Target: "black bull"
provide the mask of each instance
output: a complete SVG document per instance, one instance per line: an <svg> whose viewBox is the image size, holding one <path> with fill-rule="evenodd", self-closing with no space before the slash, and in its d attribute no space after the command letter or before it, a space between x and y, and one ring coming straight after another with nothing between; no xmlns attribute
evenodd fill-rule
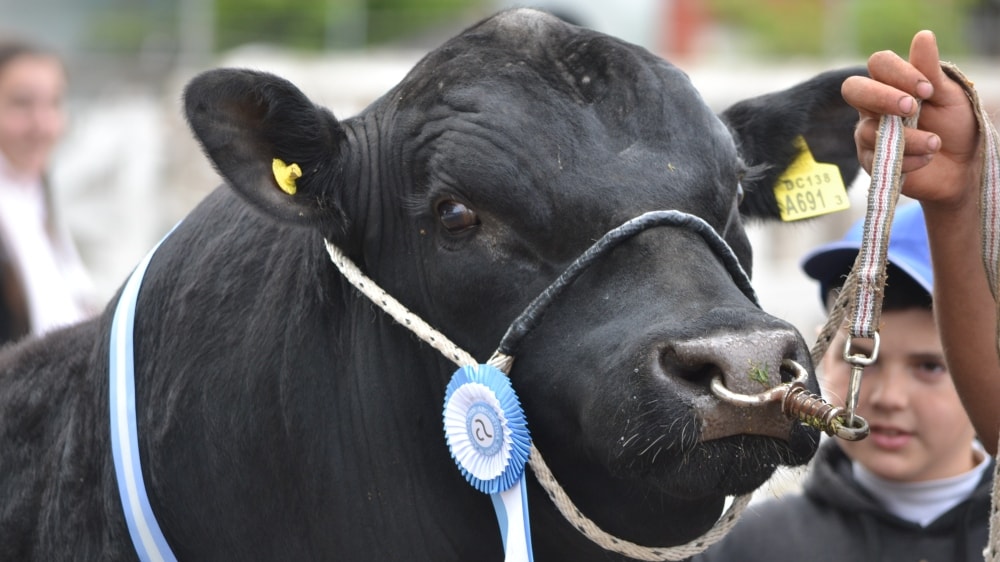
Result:
<svg viewBox="0 0 1000 562"><path fill-rule="evenodd" d="M141 458L152 507L173 550L181 560L498 560L502 549L490 501L464 483L445 446L440 419L445 386L455 366L382 313L343 280L324 253L323 237L338 245L376 282L474 356L485 361L514 317L589 245L610 229L649 210L676 209L700 216L723 236L748 272L752 256L742 221L777 216L772 185L797 153L792 139L802 134L819 161L836 162L849 182L857 170L851 130L857 115L839 98L840 83L855 70L823 74L794 88L741 103L714 116L682 71L639 48L533 11L503 13L468 30L427 55L399 85L356 117L340 121L277 76L242 70L209 71L193 80L184 96L189 123L228 186L215 191L169 236L153 259L139 296L136 320L137 404ZM622 245L575 281L520 346L510 378L523 403L534 442L578 507L607 531L644 545L678 544L701 534L718 517L725 495L753 490L780 464L802 464L816 449L816 431L778 419L754 419L718 403L707 387L717 373L738 390L750 364L770 365L770 385L777 385L782 358L810 365L803 341L791 326L755 308L698 235L670 227L646 231ZM111 307L101 318L5 349L0 356L0 560L133 559L109 450L108 345ZM529 474L528 483L536 558L540 560L613 560L566 524ZM279 189L271 170L272 158L298 163L303 172L293 196Z"/></svg>

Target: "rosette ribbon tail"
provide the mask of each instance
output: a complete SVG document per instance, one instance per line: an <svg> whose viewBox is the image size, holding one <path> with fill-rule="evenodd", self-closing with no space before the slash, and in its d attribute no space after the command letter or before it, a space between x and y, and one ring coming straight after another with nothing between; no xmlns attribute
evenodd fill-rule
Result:
<svg viewBox="0 0 1000 562"><path fill-rule="evenodd" d="M533 562L526 487L523 477L509 489L491 496L501 532L505 553L505 562Z"/></svg>

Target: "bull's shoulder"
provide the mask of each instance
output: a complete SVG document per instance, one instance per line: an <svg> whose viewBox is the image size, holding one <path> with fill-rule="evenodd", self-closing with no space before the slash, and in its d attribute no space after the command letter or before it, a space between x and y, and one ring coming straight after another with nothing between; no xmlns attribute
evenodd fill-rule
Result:
<svg viewBox="0 0 1000 562"><path fill-rule="evenodd" d="M16 410L21 423L28 423L25 413L34 412L36 407L59 409L54 403L52 393L64 392L70 388L80 384L89 377L97 336L100 330L99 319L94 319L79 324L56 330L42 337L28 337L0 348L0 414L7 418ZM12 431L11 426L4 424L0 430L5 433ZM38 412L42 415L50 412Z"/></svg>
<svg viewBox="0 0 1000 562"><path fill-rule="evenodd" d="M99 513L86 511L84 506L97 510L101 504L94 497L102 488L101 468L108 438L107 423L101 424L98 416L107 411L106 404L107 383L101 381L96 359L100 321L95 319L36 338L32 337L4 347L0 352L0 472L5 477L0 480L0 534L4 539L0 548L0 559L24 559L37 557L37 538L44 535L41 528L64 528L58 535L73 543L65 528L84 528L86 520L96 521Z"/></svg>
<svg viewBox="0 0 1000 562"><path fill-rule="evenodd" d="M30 337L0 349L0 447L6 453L0 456L0 470L9 473L14 467L12 451L21 450L28 454L45 455L43 448L34 449L37 443L43 443L65 429L65 425L72 423L72 411L81 407L80 401L94 401L96 391L107 386L97 380L95 357L97 337L101 327L96 319L50 333L44 337ZM83 409L92 408L93 404L87 404Z"/></svg>

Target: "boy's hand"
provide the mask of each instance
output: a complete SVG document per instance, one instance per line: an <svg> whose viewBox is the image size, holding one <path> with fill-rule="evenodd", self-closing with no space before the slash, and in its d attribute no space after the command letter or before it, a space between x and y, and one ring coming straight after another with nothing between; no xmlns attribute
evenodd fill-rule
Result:
<svg viewBox="0 0 1000 562"><path fill-rule="evenodd" d="M905 153L902 170L906 174L903 189L905 195L921 200L926 205L958 206L969 197L978 197L978 191L969 188L979 185L979 175L982 168L978 127L971 102L962 87L947 76L941 68L936 41L932 31L921 31L915 35L911 45L909 62L890 51L880 51L869 58L868 67L871 78L850 77L842 85L842 94L846 101L859 111L861 118L855 132L859 160L869 174L873 163L876 131L882 113L907 117L917 110L916 98L923 100L917 129L907 128L904 133Z"/></svg>

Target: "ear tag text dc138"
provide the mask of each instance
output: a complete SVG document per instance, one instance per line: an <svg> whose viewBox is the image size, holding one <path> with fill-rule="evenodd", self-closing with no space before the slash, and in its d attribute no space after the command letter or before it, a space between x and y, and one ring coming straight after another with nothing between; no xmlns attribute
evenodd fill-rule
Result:
<svg viewBox="0 0 1000 562"><path fill-rule="evenodd" d="M794 144L799 150L799 155L778 179L774 187L774 192L778 205L781 219L787 222L805 219L831 213L849 208L850 204L839 168L834 164L816 162L804 139L801 135L795 138Z"/></svg>

